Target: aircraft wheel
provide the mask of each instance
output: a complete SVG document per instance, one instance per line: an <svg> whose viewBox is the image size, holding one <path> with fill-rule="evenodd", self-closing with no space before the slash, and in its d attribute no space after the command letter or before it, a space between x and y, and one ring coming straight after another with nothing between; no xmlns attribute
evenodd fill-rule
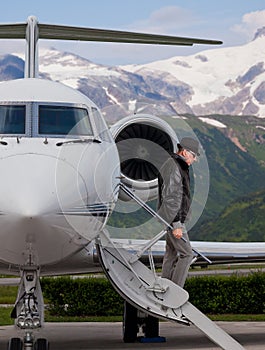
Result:
<svg viewBox="0 0 265 350"><path fill-rule="evenodd" d="M124 304L123 326L123 341L126 343L132 343L136 341L137 339L138 328L137 321L137 309L129 303L125 301Z"/></svg>
<svg viewBox="0 0 265 350"><path fill-rule="evenodd" d="M48 340L43 338L38 338L40 339L37 339L34 345L34 350L49 350L49 345Z"/></svg>
<svg viewBox="0 0 265 350"><path fill-rule="evenodd" d="M6 349L11 350L22 350L23 348L23 343L21 339L19 338L11 338L8 343L8 348Z"/></svg>

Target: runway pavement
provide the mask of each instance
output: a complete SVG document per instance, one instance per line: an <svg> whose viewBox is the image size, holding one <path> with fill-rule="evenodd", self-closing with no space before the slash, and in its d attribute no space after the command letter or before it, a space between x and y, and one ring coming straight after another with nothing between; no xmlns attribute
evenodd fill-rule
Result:
<svg viewBox="0 0 265 350"><path fill-rule="evenodd" d="M182 349L189 350L193 350L197 349L204 350L215 350L219 348L194 326L184 326L169 322L160 322L160 336L166 337L166 342L158 344L156 343L123 343L122 338L122 322L108 323L100 322L86 323L82 322L80 323L46 323L44 328L36 334L37 338L42 337L47 338L50 343L50 350L97 350L102 349L106 350L129 349L133 349L178 350ZM217 322L217 324L227 332L241 344L247 350L265 350L265 322ZM0 350L7 350L7 343L9 338L18 336L13 326L0 327ZM24 333L21 333L22 338Z"/></svg>

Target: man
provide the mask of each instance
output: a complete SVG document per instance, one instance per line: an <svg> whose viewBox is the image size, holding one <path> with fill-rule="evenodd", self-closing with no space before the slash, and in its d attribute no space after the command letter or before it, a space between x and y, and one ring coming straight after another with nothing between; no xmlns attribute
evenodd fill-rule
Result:
<svg viewBox="0 0 265 350"><path fill-rule="evenodd" d="M189 168L196 160L199 155L199 144L197 140L189 137L184 137L178 145L178 152L170 157L164 164L161 169L158 177L159 185L158 208L158 213L174 228L166 233L166 250L163 262L162 271L162 277L169 279L182 287L184 286L188 271L193 258L193 254L185 224L189 218L191 202L190 183ZM187 242L181 240L182 236Z"/></svg>

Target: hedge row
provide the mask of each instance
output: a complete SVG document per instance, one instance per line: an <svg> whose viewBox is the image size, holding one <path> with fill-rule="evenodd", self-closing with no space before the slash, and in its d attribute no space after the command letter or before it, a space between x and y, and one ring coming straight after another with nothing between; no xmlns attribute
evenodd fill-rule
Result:
<svg viewBox="0 0 265 350"><path fill-rule="evenodd" d="M210 314L261 314L265 313L265 273L258 272L245 276L241 276L233 275L229 277L225 276L209 276L189 278L186 282L185 288L189 293L191 302L203 312ZM63 277L59 278L43 278L41 282L44 296L48 301L50 308L50 312L54 315L87 316L122 315L123 311L123 300L113 288L110 283L106 278L83 278L73 279L69 277Z"/></svg>
<svg viewBox="0 0 265 350"><path fill-rule="evenodd" d="M261 314L265 313L265 273L258 272L260 273L253 273L247 276L239 276L235 275L227 276L212 276L196 277L187 280L185 289L189 292L191 302L203 312L210 314Z"/></svg>
<svg viewBox="0 0 265 350"><path fill-rule="evenodd" d="M122 315L123 311L123 300L119 294L114 290L109 281L105 278L81 278L73 279L69 277L62 277L58 278L44 278L41 282L44 298L48 300L50 312L54 315L83 316L94 316L117 315Z"/></svg>

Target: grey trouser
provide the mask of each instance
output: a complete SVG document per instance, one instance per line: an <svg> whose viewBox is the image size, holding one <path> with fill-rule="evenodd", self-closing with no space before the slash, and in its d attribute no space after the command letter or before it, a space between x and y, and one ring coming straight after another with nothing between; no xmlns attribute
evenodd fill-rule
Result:
<svg viewBox="0 0 265 350"><path fill-rule="evenodd" d="M185 281L187 277L189 268L193 258L193 254L188 235L186 230L183 228L183 236L188 242L184 242L182 239L178 239L172 235L172 231L168 231L166 234L166 250L163 261L162 270L162 277L169 279L183 288Z"/></svg>

